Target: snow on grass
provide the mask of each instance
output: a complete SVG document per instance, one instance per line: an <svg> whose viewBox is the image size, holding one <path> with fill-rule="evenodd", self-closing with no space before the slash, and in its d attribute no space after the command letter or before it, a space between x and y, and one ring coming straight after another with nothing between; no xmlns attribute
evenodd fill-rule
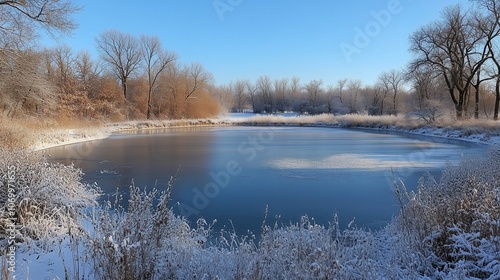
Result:
<svg viewBox="0 0 500 280"><path fill-rule="evenodd" d="M323 114L319 115L286 117L281 115L259 115L243 118L237 118L231 121L237 125L296 126L340 127L343 128L358 128L382 130L386 131L399 132L443 138L447 138L479 143L490 144L500 144L500 121L486 120L464 120L460 121L449 119L443 119L431 126L418 118L403 116L377 116L361 115L357 114L334 116L330 114Z"/></svg>
<svg viewBox="0 0 500 280"><path fill-rule="evenodd" d="M105 138L117 131L155 129L179 127L210 126L246 125L287 126L307 126L357 128L364 128L393 131L438 137L457 139L468 141L492 144L500 143L500 122L489 120L472 120L460 121L444 119L432 126L427 125L421 120L404 116L386 116L348 115L334 116L330 114L310 115L287 114L283 115L258 115L244 113L246 114L231 114L212 119L170 120L159 120L131 121L115 123L99 124L83 123L76 126L58 127L53 124L33 123L10 121L0 119L0 140L2 146L10 149L17 148L29 148L33 150L41 150L56 146L101 139Z"/></svg>

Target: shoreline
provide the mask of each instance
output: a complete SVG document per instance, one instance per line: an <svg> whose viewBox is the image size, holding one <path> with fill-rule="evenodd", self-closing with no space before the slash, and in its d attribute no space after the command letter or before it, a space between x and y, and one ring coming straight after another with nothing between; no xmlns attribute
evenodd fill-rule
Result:
<svg viewBox="0 0 500 280"><path fill-rule="evenodd" d="M56 141L44 142L33 145L30 150L37 152L52 148L69 145L105 139L116 133L131 131L138 131L177 128L202 127L247 126L278 127L307 127L330 128L358 129L383 133L384 132L398 134L403 134L455 141L462 141L470 143L486 145L493 145L500 144L500 129L491 129L483 128L481 132L477 133L466 132L465 129L435 126L416 127L412 128L407 126L395 124L389 125L372 123L374 121L367 121L363 124L358 122L353 124L340 121L332 115L330 120L326 121L314 121L314 116L307 116L291 118L286 121L282 118L276 117L267 120L251 119L260 117L258 116L245 119L237 118L232 119L224 117L209 119L175 120L151 120L131 121L105 124L101 127L97 127L65 129L52 133L52 139L56 138Z"/></svg>

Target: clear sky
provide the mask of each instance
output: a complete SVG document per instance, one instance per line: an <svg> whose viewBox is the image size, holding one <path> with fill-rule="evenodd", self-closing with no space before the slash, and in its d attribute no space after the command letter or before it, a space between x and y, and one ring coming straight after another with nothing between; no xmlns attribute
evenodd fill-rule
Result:
<svg viewBox="0 0 500 280"><path fill-rule="evenodd" d="M150 0L146 1L110 0L78 0L73 2L84 8L74 17L80 26L71 37L62 37L58 42L43 40L43 45L67 44L75 50L87 50L96 56L95 39L103 30L114 29L135 35L145 34L158 36L166 49L175 51L183 63L199 62L214 75L216 84L223 84L239 79L249 79L254 82L260 75L267 75L274 79L297 76L304 84L313 79L322 79L325 85L334 85L339 78L358 79L365 84L372 84L381 72L404 67L411 58L408 48L408 36L420 27L438 19L444 7L456 4L468 5L468 1L434 0L308 0Z"/></svg>

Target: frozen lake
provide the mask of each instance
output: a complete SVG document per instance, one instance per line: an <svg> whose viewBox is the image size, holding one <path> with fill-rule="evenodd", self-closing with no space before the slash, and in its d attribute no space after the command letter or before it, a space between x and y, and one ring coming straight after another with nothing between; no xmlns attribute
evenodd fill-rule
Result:
<svg viewBox="0 0 500 280"><path fill-rule="evenodd" d="M219 128L184 128L127 132L114 135L107 139L60 147L48 150L52 160L67 163L73 163L84 171L86 181L92 183L97 182L106 194L114 194L118 188L126 199L128 188L133 180L136 186L152 188L156 184L158 188L164 188L171 175L177 174L171 205L176 213L185 215L194 224L198 218L203 217L209 222L216 219L216 228L226 227L231 230L230 220L239 234L249 230L259 234L264 216L265 207L269 206L268 224L296 222L301 215L313 216L317 223L328 224L334 213L338 213L341 226L346 226L353 218L357 226L377 229L384 225L397 213L399 208L394 194L392 178L401 178L409 189L414 189L423 173L439 174L446 164L458 161L462 155L479 152L483 147L476 145L431 138L421 138L359 130L331 128L279 127L223 127Z"/></svg>

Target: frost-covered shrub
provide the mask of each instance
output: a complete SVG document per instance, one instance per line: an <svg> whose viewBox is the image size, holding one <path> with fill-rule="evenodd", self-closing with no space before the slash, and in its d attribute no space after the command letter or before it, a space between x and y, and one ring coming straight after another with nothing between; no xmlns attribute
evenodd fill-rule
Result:
<svg viewBox="0 0 500 280"><path fill-rule="evenodd" d="M171 279L181 263L190 257L191 252L194 247L199 247L203 242L203 238L196 238L196 231L192 231L184 219L175 216L168 206L173 179L168 184L167 190L161 192L156 189L142 191L137 187L131 186L127 209L120 205L120 197L113 203L109 201L102 207L95 208L89 217L91 228L85 244L93 267L93 278L98 279Z"/></svg>
<svg viewBox="0 0 500 280"><path fill-rule="evenodd" d="M500 277L500 177L500 148L490 148L484 156L464 159L458 166L448 166L438 182L429 176L420 180L418 192L409 194L404 189L400 190L400 200L405 201L399 219L408 247L420 254L423 261L431 259L432 266L437 268L437 273L454 275L462 271L466 277L486 278L491 277ZM425 274L434 273L426 270Z"/></svg>
<svg viewBox="0 0 500 280"><path fill-rule="evenodd" d="M4 239L15 234L17 240L23 241L44 239L68 233L72 228L79 228L80 219L84 214L85 209L91 205L95 205L98 192L96 188L85 184L81 182L82 172L73 166L67 166L55 163L50 163L39 153L23 151L10 151L0 150L0 205L1 209L0 224L0 239Z"/></svg>
<svg viewBox="0 0 500 280"><path fill-rule="evenodd" d="M404 275L392 268L378 249L381 243L386 242L385 237L359 229L351 228L340 231L336 217L329 227L314 224L314 219L303 216L300 223L284 226L264 226L262 235L256 244L255 236L238 236L234 233L222 232L212 236L211 225L199 219L196 228L191 228L184 219L173 215L171 210L167 209L169 191L161 192L154 190L148 192L132 186L128 208L114 208L110 202L103 208L96 208L90 219L92 227L85 242L88 258L92 268L88 278L97 279L369 279L394 278Z"/></svg>

